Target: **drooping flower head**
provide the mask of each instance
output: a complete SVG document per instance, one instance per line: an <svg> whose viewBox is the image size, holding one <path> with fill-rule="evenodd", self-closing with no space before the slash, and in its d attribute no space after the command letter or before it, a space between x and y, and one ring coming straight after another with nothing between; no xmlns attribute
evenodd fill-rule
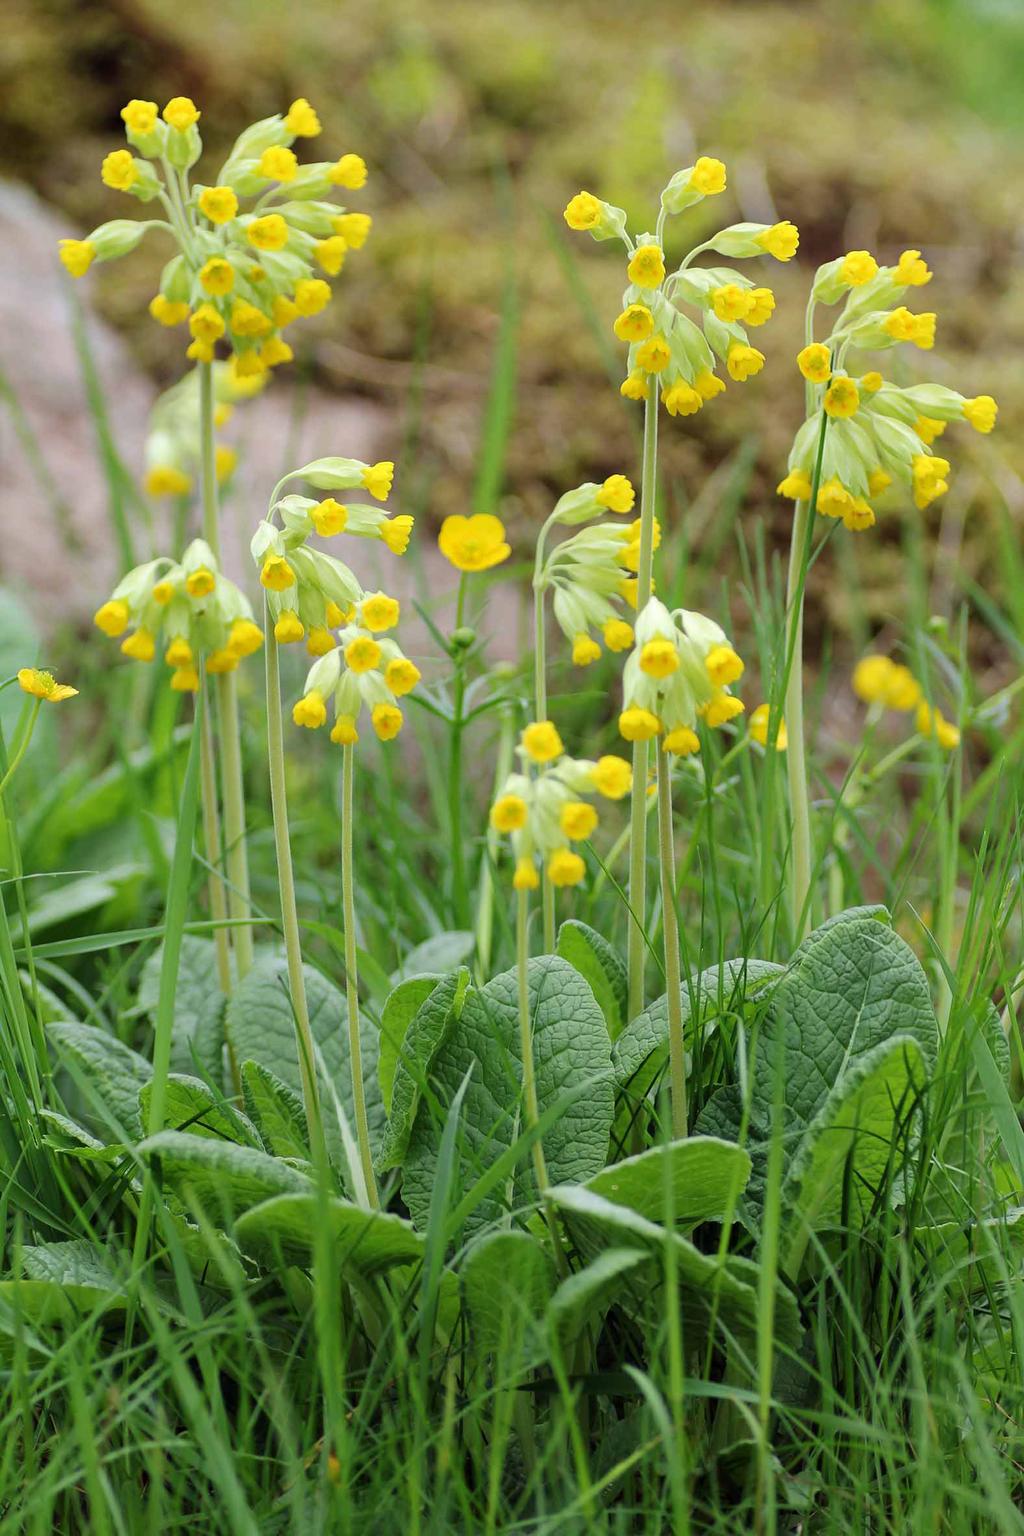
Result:
<svg viewBox="0 0 1024 1536"><path fill-rule="evenodd" d="M652 597L636 621L634 648L626 662L623 677L623 709L619 717L619 733L629 741L662 738L663 750L679 756L699 751L698 719L712 729L723 725L743 712L743 702L731 692L731 687L743 674L744 664L719 625L700 614L684 610L669 611L659 599Z"/></svg>
<svg viewBox="0 0 1024 1536"><path fill-rule="evenodd" d="M623 515L630 513L636 500L632 484L624 475L612 475L602 483L587 482L561 497L543 527L537 541L533 587L539 595L551 590L555 619L572 648L573 664L586 667L600 656L602 647L592 631L600 633L609 650L620 652L629 648L633 638L632 624L622 615L629 606L632 576L637 567L639 523L593 522L609 511ZM546 535L556 527L570 527L578 530L546 553Z"/></svg>
<svg viewBox="0 0 1024 1536"><path fill-rule="evenodd" d="M353 745L359 740L358 719L365 705L376 737L385 742L393 740L402 729L404 718L398 702L420 682L420 669L404 654L395 640L384 632L398 624L399 603L382 593L364 595L352 611L352 621L342 627L336 642L314 662L307 676L302 697L293 707L293 719L296 725L314 729L327 724L330 706L333 713L331 740L341 745Z"/></svg>
<svg viewBox="0 0 1024 1536"><path fill-rule="evenodd" d="M896 385L873 368L858 374L849 364L860 355L906 344L928 351L935 345L936 314L912 311L902 301L908 290L926 285L932 275L918 251L908 249L894 266L880 266L867 251L854 251L817 269L808 312L811 323L817 306L843 304L825 341L809 341L796 358L808 386L808 417L794 439L786 475L777 488L779 495L804 502L810 498L823 417L826 425L816 511L823 516L839 519L851 530L861 531L875 524L874 499L894 484L922 510L948 490L951 462L931 447L950 421L965 421L982 434L993 430L998 408L990 395L969 398L941 384Z"/></svg>
<svg viewBox="0 0 1024 1536"><path fill-rule="evenodd" d="M746 223L729 226L692 249L673 272L667 272L663 244L664 221L709 197L726 191L726 166L713 157L704 157L674 175L664 190L656 232L639 234L635 239L627 232L625 212L583 191L566 206L564 218L571 229L587 231L596 239L620 238L627 251L626 286L620 313L612 327L617 338L628 345L627 373L620 392L629 399L644 400L655 378L664 406L672 416L691 416L727 387L716 371L719 362L733 381L743 382L759 373L765 362L764 354L749 343L748 328L758 328L770 319L775 307L774 293L730 267L695 268L691 263L698 254L710 250L735 260L767 255L784 262L794 256L800 236L789 221L770 225Z"/></svg>
<svg viewBox="0 0 1024 1536"><path fill-rule="evenodd" d="M193 368L180 380L159 396L149 416L145 446L145 490L155 498L188 494L196 484L201 458L200 390L198 369ZM263 387L263 377L238 380L228 364L219 362L213 365L214 421L217 429L224 428L233 417L236 404L249 398ZM218 482L223 483L231 477L237 465L237 451L226 443L217 441L215 449L215 468Z"/></svg>
<svg viewBox="0 0 1024 1536"><path fill-rule="evenodd" d="M170 686L177 691L194 691L200 686L199 665L212 674L233 671L245 657L259 649L264 639L245 594L221 573L210 547L200 538L190 543L179 563L163 557L138 566L126 575L94 616L95 625L112 638L122 638L121 653L139 662L151 662L159 652L171 672Z"/></svg>
<svg viewBox="0 0 1024 1536"><path fill-rule="evenodd" d="M510 836L515 859L514 888L527 891L540 885L539 861L547 880L556 887L577 885L585 878L586 868L582 855L571 845L588 840L598 828L599 816L589 797L597 794L609 799L621 799L632 787L632 769L624 759L610 755L594 761L567 757L558 733L551 721L537 721L525 727L517 751L522 767L508 776L492 806L490 816L494 830Z"/></svg>
<svg viewBox="0 0 1024 1536"><path fill-rule="evenodd" d="M230 348L231 368L240 379L258 378L294 356L281 332L295 320L318 313L330 300L329 278L341 272L348 250L362 247L370 231L371 218L329 201L335 188L358 189L368 179L364 160L350 153L334 161L301 163L292 146L321 132L316 111L301 97L287 111L252 124L240 136L210 185L189 178L202 153L199 110L188 97L175 97L159 113L155 102L134 99L121 112L129 148L110 151L102 163L103 183L167 215L143 220L116 219L100 226L84 240L62 240L60 258L71 275L80 278L92 264L125 256L152 229L171 235L178 249L164 268L159 289L149 309L162 326L189 325L188 356L195 362L211 363L221 342Z"/></svg>

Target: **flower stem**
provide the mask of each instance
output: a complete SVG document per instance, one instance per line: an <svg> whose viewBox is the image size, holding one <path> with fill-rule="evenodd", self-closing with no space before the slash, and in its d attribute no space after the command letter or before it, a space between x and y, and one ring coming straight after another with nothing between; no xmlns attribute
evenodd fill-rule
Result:
<svg viewBox="0 0 1024 1536"><path fill-rule="evenodd" d="M681 996L681 978L679 932L675 895L673 814L670 755L659 749L657 759L660 868L670 1064L670 1086L673 1139L684 1139L688 1133L687 1094L684 1040Z"/></svg>
<svg viewBox="0 0 1024 1536"><path fill-rule="evenodd" d="M32 700L29 718L27 722L20 741L0 783L0 798L13 778L20 764L24 757L32 737L41 704L41 699L37 697Z"/></svg>
<svg viewBox="0 0 1024 1536"><path fill-rule="evenodd" d="M796 503L792 530L787 587L787 654L788 668L784 712L788 735L787 768L791 810L792 838L790 869L790 905L794 942L800 944L810 929L811 843L810 813L804 733L803 695L803 591L811 507L810 501Z"/></svg>
<svg viewBox="0 0 1024 1536"><path fill-rule="evenodd" d="M488 978L492 948L495 892L494 885L494 868L497 862L501 834L489 823L486 838L486 843L481 862L477 901L476 941L475 948L477 974L482 984ZM511 701L505 701L500 708L500 727L492 801L497 795L511 769L513 761L515 710Z"/></svg>
<svg viewBox="0 0 1024 1536"><path fill-rule="evenodd" d="M227 903L232 918L241 920L241 925L231 930L235 958L236 980L240 980L251 967L253 960L252 930L246 921L251 915L248 862L245 834L245 808L236 677L232 673L221 673L216 678L216 699L220 740L226 853ZM221 552L215 460L212 364L199 364L203 534L217 562L221 563Z"/></svg>
<svg viewBox="0 0 1024 1536"><path fill-rule="evenodd" d="M630 1020L642 1011L644 1004L646 889L646 817L648 762L648 742L636 741L633 747L633 781L631 795L630 830L629 900L632 916L628 940L628 1016ZM656 493L657 435L657 376L652 376L649 382L645 408L641 490L640 533L637 588L637 617L641 614L651 594Z"/></svg>
<svg viewBox="0 0 1024 1536"><path fill-rule="evenodd" d="M537 584L535 569L534 592L534 616L535 638L534 669L534 719L539 722L547 719L548 707L546 681L546 638L543 588ZM553 953L555 946L556 917L554 888L545 875L542 879L542 927L544 953ZM538 543L537 562L539 567L542 558L544 529Z"/></svg>
<svg viewBox="0 0 1024 1536"><path fill-rule="evenodd" d="M303 1098L314 1161L326 1160L322 1118L315 1064L315 1050L310 1024L304 979L288 825L278 644L274 637L269 606L265 603L267 722L269 773L282 920Z"/></svg>
<svg viewBox="0 0 1024 1536"><path fill-rule="evenodd" d="M215 769L212 738L208 726L209 710L208 701L202 715L200 751L201 755L201 798L204 842L209 872L208 886L211 917L217 925L213 933L219 984L223 993L228 996L232 985L229 940L226 924L227 912L224 883L221 868L221 845ZM237 1061L229 1038L228 1051L232 1078L236 1091L240 1090Z"/></svg>
<svg viewBox="0 0 1024 1536"><path fill-rule="evenodd" d="M347 1005L351 1077L358 1143L368 1202L373 1209L379 1209L379 1199L374 1175L363 1077L359 1013L357 957L355 922L353 864L354 770L355 757L353 744L343 746L342 837L342 886Z"/></svg>
<svg viewBox="0 0 1024 1536"><path fill-rule="evenodd" d="M453 646L453 696L448 783L452 905L455 924L464 924L468 917L468 892L463 843L463 793L462 752L464 725L463 712L465 689L465 654L462 646ZM455 631L463 626L467 575L462 572L459 582L456 608Z"/></svg>

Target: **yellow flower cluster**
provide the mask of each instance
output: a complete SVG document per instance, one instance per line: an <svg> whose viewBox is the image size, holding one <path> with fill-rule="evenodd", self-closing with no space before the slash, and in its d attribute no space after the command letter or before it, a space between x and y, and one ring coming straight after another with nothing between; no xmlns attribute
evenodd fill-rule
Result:
<svg viewBox="0 0 1024 1536"><path fill-rule="evenodd" d="M634 241L626 231L626 213L583 191L566 206L564 217L570 228L589 231L596 239L621 238L628 255L623 309L612 326L617 339L628 344L627 374L620 391L628 399L645 400L656 383L664 407L672 416L691 416L727 387L715 369L720 361L733 382L743 382L761 371L766 357L750 344L746 328L764 325L775 309L774 294L729 267L695 268L690 265L698 254L711 250L737 260L767 254L786 262L796 253L799 232L788 220L771 226L747 223L727 227L691 250L671 275L665 265L663 237L666 218L725 190L727 177L723 162L703 156L693 165L675 174L663 192L656 234L642 234ZM700 326L683 311L688 305L700 316Z"/></svg>
<svg viewBox="0 0 1024 1536"><path fill-rule="evenodd" d="M850 352L882 350L906 341L926 351L934 345L936 316L932 312L914 313L898 301L908 288L924 286L932 275L918 250L907 250L893 267L880 266L867 251L854 251L818 269L812 291L809 321L817 304L846 302L826 342L810 341L797 355L797 364L808 385L812 407L792 446L787 474L777 488L780 495L803 502L810 498L823 414L827 421L816 510L856 531L872 527L876 516L871 501L895 482L910 491L917 509L923 509L949 489L950 461L930 449L950 421L965 421L981 433L992 431L997 415L996 401L988 395L969 398L936 383L899 387L873 369L858 375L847 371Z"/></svg>
<svg viewBox="0 0 1024 1536"><path fill-rule="evenodd" d="M338 276L348 251L362 248L371 230L371 218L328 200L336 188L356 190L367 182L366 163L356 154L344 154L339 160L301 164L291 146L299 139L316 137L322 129L315 110L301 97L286 112L254 123L238 137L213 186L189 182L189 173L201 155L200 112L189 98L176 97L159 113L155 102L133 99L121 112L130 149L114 150L104 158L101 173L104 184L146 203L157 202L166 217L142 221L115 220L101 226L85 240L62 240L60 258L73 277L83 276L93 262L114 259L133 249L149 228L171 233L179 252L166 266L150 311L160 325L188 324L191 337L187 355L196 362L212 362L218 342L230 346L232 369L239 378L258 378L294 356L281 332L296 319L317 314L330 301L331 289L325 278Z"/></svg>
<svg viewBox="0 0 1024 1536"><path fill-rule="evenodd" d="M402 729L403 716L397 701L411 691L420 680L420 670L385 633L399 622L399 603L381 592L364 595L353 608L337 642L331 636L329 648L317 658L307 675L303 695L293 708L294 724L314 730L324 725L328 717L328 703L333 701L334 723L330 733L332 741L347 746L359 741L357 723L363 705L368 709L373 730L381 741L392 741Z"/></svg>
<svg viewBox="0 0 1024 1536"><path fill-rule="evenodd" d="M285 645L305 639L310 656L322 656L336 645L332 631L353 621L360 604L368 601L350 567L307 542L314 535L328 539L343 533L383 541L394 555L405 554L415 519L408 515L390 516L381 508L366 504L339 501L331 494L319 500L294 494L275 496L268 518L259 523L250 546L266 596L277 642ZM391 490L394 465L388 460L371 465L354 459L334 457L317 460L284 477L277 489L298 478L319 490L338 491L362 488L377 500L386 500ZM380 607L366 611L381 613L389 610Z"/></svg>
<svg viewBox="0 0 1024 1536"><path fill-rule="evenodd" d="M163 557L138 566L126 575L94 616L95 625L112 638L122 637L121 652L134 660L150 663L161 646L165 663L171 668L170 686L177 691L195 691L200 686L199 667L202 662L208 674L234 671L240 661L260 648L264 638L245 596L219 570L211 549L199 538L188 546L179 564Z"/></svg>
<svg viewBox="0 0 1024 1536"><path fill-rule="evenodd" d="M619 717L619 733L628 741L650 740L661 735L663 750L679 756L698 752L700 744L696 729L698 718L711 728L720 727L744 711L743 702L730 691L744 672L744 664L717 623L697 613L679 609L671 613L657 597L651 597L635 624L635 646L627 660L623 676L624 707Z"/></svg>
<svg viewBox="0 0 1024 1536"><path fill-rule="evenodd" d="M551 721L534 721L523 730L517 750L523 769L509 774L490 811L491 824L498 832L510 835L516 862L513 883L516 889L529 890L539 886L538 857L549 882L556 887L578 886L585 877L586 869L582 856L570 845L590 838L599 825L598 813L586 797L596 794L616 801L630 792L633 770L624 759L610 754L595 761L566 757L560 735Z"/></svg>
<svg viewBox="0 0 1024 1536"><path fill-rule="evenodd" d="M636 602L635 573L638 567L640 526L639 519L627 524L608 522L584 524L608 511L625 516L635 505L635 491L628 478L616 473L602 483L588 482L560 497L538 540L533 585L537 594L552 590L555 620L572 647L573 664L584 667L599 659L603 649L590 631L598 630L610 652L627 651L633 642L633 626L621 615L625 605ZM557 526L576 527L580 530L559 543L545 556L545 538L550 529Z"/></svg>
<svg viewBox="0 0 1024 1536"><path fill-rule="evenodd" d="M944 717L941 711L928 703L921 685L908 667L882 654L870 654L859 661L853 673L852 686L857 696L870 705L901 712L914 712L917 731L924 736L934 738L945 751L953 751L961 741L960 730Z"/></svg>

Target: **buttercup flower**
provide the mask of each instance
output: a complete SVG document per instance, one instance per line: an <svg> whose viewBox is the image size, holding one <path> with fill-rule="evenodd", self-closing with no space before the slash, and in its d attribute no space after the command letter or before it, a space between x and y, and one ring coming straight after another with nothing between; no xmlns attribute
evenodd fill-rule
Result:
<svg viewBox="0 0 1024 1536"><path fill-rule="evenodd" d="M78 695L78 690L66 684L58 683L50 672L34 668L23 668L18 671L17 677L19 685L24 692L43 701L55 703Z"/></svg>
<svg viewBox="0 0 1024 1536"><path fill-rule="evenodd" d="M438 540L438 547L447 560L457 569L464 572L479 572L492 568L510 557L511 549L505 538L505 527L495 515L478 513L468 517L460 514L449 515L443 521Z"/></svg>

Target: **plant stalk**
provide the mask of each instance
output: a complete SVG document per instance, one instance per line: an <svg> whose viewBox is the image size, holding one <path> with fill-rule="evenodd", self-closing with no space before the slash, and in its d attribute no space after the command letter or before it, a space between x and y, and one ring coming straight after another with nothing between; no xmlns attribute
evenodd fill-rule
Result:
<svg viewBox="0 0 1024 1536"><path fill-rule="evenodd" d="M358 1144L368 1200L372 1209L379 1209L379 1198L375 1180L370 1142L362 1064L359 1012L353 866L354 771L355 753L354 744L346 744L343 748L342 841L342 884L346 985L350 1064Z"/></svg>
<svg viewBox="0 0 1024 1536"><path fill-rule="evenodd" d="M535 639L534 668L534 719L539 722L548 719L548 709L546 679L546 637L543 589L537 585L535 570L534 595L534 617ZM546 876L542 880L541 892L543 948L545 953L553 953L555 946L556 921L554 888ZM537 558L539 566L543 546L539 540Z"/></svg>
<svg viewBox="0 0 1024 1536"><path fill-rule="evenodd" d="M265 601L267 722L268 754L272 809L283 930L303 1098L314 1163L320 1158L326 1159L323 1124L315 1064L315 1050L310 1024L304 979L288 825L278 642L274 637L269 606Z"/></svg>
<svg viewBox="0 0 1024 1536"><path fill-rule="evenodd" d="M245 837L246 827L237 685L235 673L223 673L216 676L216 700L220 741L224 814L225 864L227 883L226 903L231 916L240 922L232 931L236 979L240 981L253 964L253 936L247 920L251 918L251 906L247 851ZM203 535L219 566L222 561L215 459L212 364L199 364Z"/></svg>
<svg viewBox="0 0 1024 1536"><path fill-rule="evenodd" d="M537 1095L530 1010L528 964L529 960L528 931L528 892L521 888L517 893L516 918L516 958L517 992L525 1113L528 1130L535 1130L539 1120L539 1105ZM565 1278L568 1272L554 1211L546 1196L549 1182L541 1136L533 1140L531 1152L538 1189L552 1242L554 1261L560 1276Z"/></svg>
<svg viewBox="0 0 1024 1536"><path fill-rule="evenodd" d="M687 1093L684 1036L682 1011L679 931L675 895L675 872L670 754L657 749L657 765L660 871L670 1065L670 1090L673 1140L684 1139L688 1134Z"/></svg>
<svg viewBox="0 0 1024 1536"><path fill-rule="evenodd" d="M449 822L452 908L456 925L463 925L468 919L468 894L463 841L463 789L462 754L464 723L463 714L465 691L465 653L461 646L452 646L454 672L449 767ZM467 575L461 573L459 582L456 606L455 632L463 627Z"/></svg>
<svg viewBox="0 0 1024 1536"><path fill-rule="evenodd" d="M806 550L811 514L811 502L796 502L792 530L787 585L787 625L786 648L788 668L784 712L788 735L787 766L792 828L790 871L790 905L794 944L801 943L811 928L811 829L804 729L803 688L803 589L806 567Z"/></svg>
<svg viewBox="0 0 1024 1536"><path fill-rule="evenodd" d="M647 741L636 741L633 746L632 762L633 772L630 818L629 900L631 915L628 942L628 1017L631 1021L642 1011L645 999L644 977L646 958L645 933L646 907L646 814L649 753ZM637 584L637 618L641 614L651 594L652 586L654 516L656 500L658 377L651 375L645 406L641 490L640 533Z"/></svg>

